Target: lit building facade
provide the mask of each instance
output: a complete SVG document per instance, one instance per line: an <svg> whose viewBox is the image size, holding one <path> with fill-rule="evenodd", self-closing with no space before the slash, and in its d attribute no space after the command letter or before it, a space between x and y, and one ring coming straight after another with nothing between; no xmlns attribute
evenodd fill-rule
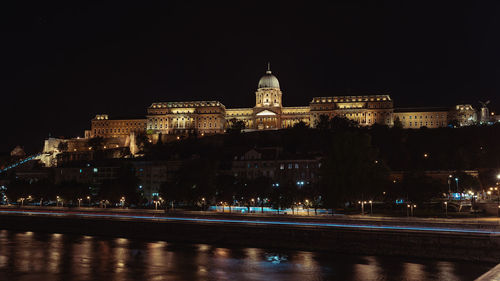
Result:
<svg viewBox="0 0 500 281"><path fill-rule="evenodd" d="M126 137L133 133L144 133L146 129L146 119L109 119L109 116L105 114L97 115L92 119L91 124L90 137L92 138L96 137L109 138L113 138Z"/></svg>
<svg viewBox="0 0 500 281"><path fill-rule="evenodd" d="M172 135L207 134L212 134L223 133L226 125L226 110L224 105L217 101L196 101L192 102L169 102L153 103L147 110L147 131L152 134Z"/></svg>
<svg viewBox="0 0 500 281"><path fill-rule="evenodd" d="M142 119L109 119L106 114L96 116L92 121L91 131L86 133L86 137L120 138L128 136L132 133L145 132L155 143L160 135L163 140L178 139L183 136L195 135L200 136L223 133L233 120L243 121L245 125L245 131L266 130L273 130L291 127L298 123L302 122L311 127L315 127L321 115L325 115L331 118L335 116L344 117L357 122L361 126L370 126L377 124L392 126L395 120L399 118L404 128L417 129L423 127L434 128L445 127L453 120L457 120L460 126L471 125L477 121L476 112L471 105L458 105L454 108L394 108L394 103L390 96L385 94L373 95L315 97L307 106L283 107L283 96L278 79L272 73L269 67L266 72L260 79L255 94L255 106L246 108L227 108L219 101L157 102L148 107L146 117Z"/></svg>
<svg viewBox="0 0 500 281"><path fill-rule="evenodd" d="M409 129L417 129L423 127L431 128L435 128L446 127L449 122L449 108L399 108L394 110L394 120L398 120L401 122L402 128Z"/></svg>

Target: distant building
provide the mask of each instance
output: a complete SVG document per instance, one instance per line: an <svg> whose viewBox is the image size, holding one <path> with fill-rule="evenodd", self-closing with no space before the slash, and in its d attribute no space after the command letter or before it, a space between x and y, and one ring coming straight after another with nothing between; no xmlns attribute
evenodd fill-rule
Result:
<svg viewBox="0 0 500 281"><path fill-rule="evenodd" d="M320 163L320 157L307 155L302 156L298 155L285 155L280 148L262 148L260 149L251 149L241 155L235 156L232 162L231 172L236 178L253 179L261 177L267 177L275 181L282 182L294 182L300 185L317 182L319 173Z"/></svg>
<svg viewBox="0 0 500 281"><path fill-rule="evenodd" d="M447 127L448 123L449 108L398 108L394 110L394 116L395 120L398 119L401 123L403 128L408 129L417 129L422 127L433 128Z"/></svg>
<svg viewBox="0 0 500 281"><path fill-rule="evenodd" d="M475 109L469 104L463 104L459 105L456 105L455 108L451 109L450 112L450 118L449 116L450 121L457 121L459 126L468 126L476 124L478 122L477 113Z"/></svg>
<svg viewBox="0 0 500 281"><path fill-rule="evenodd" d="M94 119L92 119L91 123L91 127L90 134L86 133L85 135L92 138L96 137L111 138L115 138L126 137L133 133L145 133L146 127L146 119L114 119L116 120L109 119L109 115L103 114L101 115L96 115Z"/></svg>
<svg viewBox="0 0 500 281"><path fill-rule="evenodd" d="M361 126L369 126L377 124L392 126L395 120L399 119L405 128L417 129L423 127L434 128L445 127L453 120L457 121L459 126L473 125L477 120L477 113L471 105L458 105L453 108L394 108L394 102L388 94L345 96L314 97L308 106L283 107L283 94L278 80L268 67L267 71L259 80L255 94L255 106L246 108L227 108L219 101L154 102L147 109L147 114L144 118L130 119L109 119L107 114L99 114L92 120L90 133L86 132L85 137L124 138L133 133L147 133L150 140L156 142L160 136L165 141L179 139L185 136L200 136L224 133L233 120L238 120L245 123L245 131L264 130L273 130L291 127L300 122L304 123L311 127L315 127L321 115L325 115L329 117L340 116L356 121Z"/></svg>

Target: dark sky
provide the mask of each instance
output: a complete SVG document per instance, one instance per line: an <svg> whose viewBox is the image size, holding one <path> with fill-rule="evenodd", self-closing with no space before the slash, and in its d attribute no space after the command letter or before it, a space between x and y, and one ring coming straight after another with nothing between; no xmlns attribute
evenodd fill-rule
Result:
<svg viewBox="0 0 500 281"><path fill-rule="evenodd" d="M478 105L478 100L492 100L492 108L498 108L500 84L500 1L469 1L468 5L453 1L372 1L369 5L347 1L343 4L320 4L309 1L294 5L291 1L235 1L218 5L206 0L204 4L188 1L158 1L163 3L152 4L145 1L88 4L84 0L49 5L44 2L7 1L18 6L1 6L0 116L2 121L0 152L8 152L18 143L31 152L40 149L46 136L81 136L95 114L107 112L110 116L145 115L147 105L157 101L220 100L227 107L251 107L254 103L254 91L268 61L281 84L284 106L307 105L313 96L390 93L397 107L414 106L447 106L459 103Z"/></svg>

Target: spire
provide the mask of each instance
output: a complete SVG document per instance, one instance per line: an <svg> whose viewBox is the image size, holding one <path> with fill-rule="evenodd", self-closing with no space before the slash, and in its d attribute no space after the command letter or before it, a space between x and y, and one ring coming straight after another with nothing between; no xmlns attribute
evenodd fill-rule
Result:
<svg viewBox="0 0 500 281"><path fill-rule="evenodd" d="M267 74L271 74L270 66L270 62L268 62L267 67L266 75Z"/></svg>

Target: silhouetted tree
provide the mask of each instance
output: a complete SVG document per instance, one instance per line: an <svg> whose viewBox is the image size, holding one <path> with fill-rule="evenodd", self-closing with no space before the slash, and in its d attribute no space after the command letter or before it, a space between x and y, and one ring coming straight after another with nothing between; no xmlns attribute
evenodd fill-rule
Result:
<svg viewBox="0 0 500 281"><path fill-rule="evenodd" d="M229 126L226 130L227 133L230 134L238 134L242 132L245 128L246 127L244 121L240 120L235 119L237 118L233 118L229 120Z"/></svg>
<svg viewBox="0 0 500 281"><path fill-rule="evenodd" d="M93 137L95 138L90 138L87 142L88 147L92 148L92 150L101 150L103 146L104 140L102 137Z"/></svg>
<svg viewBox="0 0 500 281"><path fill-rule="evenodd" d="M346 202L351 202L372 197L379 193L386 182L388 178L388 169L383 162L378 156L378 152L376 148L372 146L368 135L355 132L337 133L333 138L326 156L323 160L320 170L321 176L321 193L324 197L324 202L327 207L336 207L341 205Z"/></svg>
<svg viewBox="0 0 500 281"><path fill-rule="evenodd" d="M403 127L403 125L399 117L400 116L397 116L394 121L393 128L396 129L402 129Z"/></svg>

